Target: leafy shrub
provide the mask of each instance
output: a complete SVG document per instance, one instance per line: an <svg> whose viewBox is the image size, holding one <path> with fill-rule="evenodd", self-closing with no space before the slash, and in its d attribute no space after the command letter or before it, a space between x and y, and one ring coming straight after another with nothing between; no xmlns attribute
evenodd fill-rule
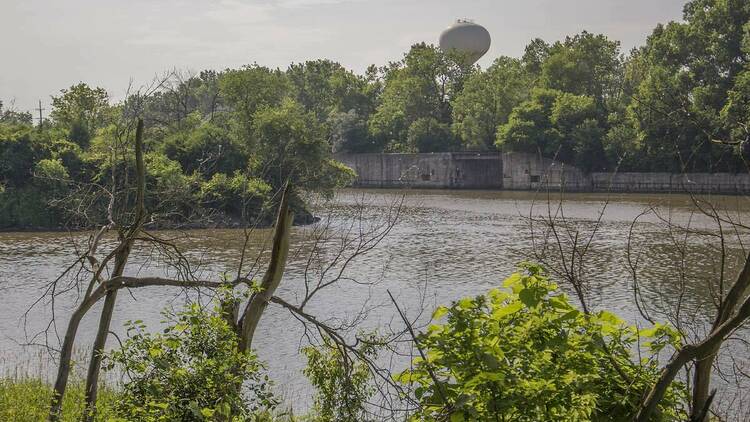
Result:
<svg viewBox="0 0 750 422"><path fill-rule="evenodd" d="M40 154L33 141L32 136L32 129L25 127L21 127L0 125L0 184L19 187L24 186L29 180L34 162L40 158Z"/></svg>
<svg viewBox="0 0 750 422"><path fill-rule="evenodd" d="M147 208L152 212L171 217L170 220L180 220L189 214L194 207L194 196L197 190L199 174L185 175L179 162L170 159L163 154L156 152L146 154L145 161L147 178L146 182L147 202Z"/></svg>
<svg viewBox="0 0 750 422"><path fill-rule="evenodd" d="M442 420L449 416L450 420L577 421L630 420L644 391L657 379L659 366L655 356L666 346L677 346L680 338L672 328L662 325L639 331L608 311L588 316L574 308L569 301L545 275L541 267L528 264L505 281L503 286L510 290L493 289L486 295L462 299L447 307L439 307L432 317L443 322L432 324L420 339L428 360L414 359L412 369L402 372L397 378L400 382L413 385L416 398L422 405L413 420ZM685 395L684 385L674 383L661 404L658 420L666 421L681 420ZM631 353L638 341L643 339L652 357L634 363ZM438 381L434 382L430 370Z"/></svg>
<svg viewBox="0 0 750 422"><path fill-rule="evenodd" d="M42 159L35 164L34 169L34 176L44 179L47 179L48 183L65 183L70 178L67 170L60 159Z"/></svg>
<svg viewBox="0 0 750 422"><path fill-rule="evenodd" d="M140 320L128 324L128 339L121 348L107 355L105 368L111 369L118 365L127 375L121 398L116 405L119 414L128 415L132 420L159 421L246 420L256 410L275 407L276 402L270 391L268 378L254 354L238 352L238 337L223 317L218 305L212 310L204 310L197 304L193 304L177 314L165 313L169 324L160 334L149 334Z"/></svg>
<svg viewBox="0 0 750 422"><path fill-rule="evenodd" d="M212 178L201 185L200 194L201 201L207 206L213 208L218 209L233 215L240 215L248 209L259 209L268 197L271 188L267 183L260 179L250 177L238 171L234 173L231 177L221 173L214 174Z"/></svg>
<svg viewBox="0 0 750 422"><path fill-rule="evenodd" d="M327 339L321 348L308 347L303 350L308 362L304 372L316 390L314 401L314 421L325 421L353 422L366 420L365 407L366 402L372 395L374 391L370 382L370 372L366 363L355 357L345 355L340 348L333 344L331 340ZM371 345L367 344L361 351L366 355L373 355L375 351Z"/></svg>
<svg viewBox="0 0 750 422"><path fill-rule="evenodd" d="M13 228L43 228L58 227L62 220L60 210L50 206L50 195L45 186L39 186L33 184L20 188L0 188L0 229Z"/></svg>
<svg viewBox="0 0 750 422"><path fill-rule="evenodd" d="M80 146L70 141L57 139L51 140L45 145L51 156L60 160L67 170L70 175L71 179L79 181L86 180L87 173L94 173L96 169L84 160L84 153Z"/></svg>
<svg viewBox="0 0 750 422"><path fill-rule="evenodd" d="M383 146L377 144L369 135L367 128L367 120L353 109L346 112L333 113L329 116L327 123L330 128L330 141L332 145L332 150L334 153L343 152L349 152L353 153L364 152L375 152Z"/></svg>
<svg viewBox="0 0 750 422"><path fill-rule="evenodd" d="M244 167L247 162L247 158L242 152L240 147L233 139L228 129L210 122L204 122L199 112L192 112L182 123L182 129L167 136L164 140L161 149L169 158L179 162L186 173L199 172L209 176L215 173L231 173Z"/></svg>

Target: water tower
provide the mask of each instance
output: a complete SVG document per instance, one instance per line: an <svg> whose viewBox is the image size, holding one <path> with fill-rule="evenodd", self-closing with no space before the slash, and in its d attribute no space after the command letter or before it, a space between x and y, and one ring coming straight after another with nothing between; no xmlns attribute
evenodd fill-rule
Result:
<svg viewBox="0 0 750 422"><path fill-rule="evenodd" d="M458 19L455 23L442 32L439 39L439 44L441 49L446 52L455 51L466 57L467 64L473 64L478 60L489 50L491 39L489 32L482 26L468 19Z"/></svg>

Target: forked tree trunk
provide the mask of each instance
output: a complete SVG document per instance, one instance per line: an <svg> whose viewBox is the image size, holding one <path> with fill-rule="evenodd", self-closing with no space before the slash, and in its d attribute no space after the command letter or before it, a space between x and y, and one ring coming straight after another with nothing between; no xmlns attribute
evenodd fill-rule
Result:
<svg viewBox="0 0 750 422"><path fill-rule="evenodd" d="M108 336L117 295L117 289L107 293L100 318L97 334L94 342L90 361L87 374L85 390L85 403L83 419L86 421L93 421L96 411L96 404L98 388L98 378L101 366L102 354L106 345L106 340ZM113 277L117 277L121 276L128 258L130 250L128 248L116 257L115 266L113 273Z"/></svg>
<svg viewBox="0 0 750 422"><path fill-rule="evenodd" d="M691 405L691 422L702 422L707 419L700 420L708 399L714 360L715 360L718 350L718 348L704 358L696 361L694 366L693 387Z"/></svg>
<svg viewBox="0 0 750 422"><path fill-rule="evenodd" d="M287 182L283 192L275 226L270 262L260 285L260 291L254 293L247 304L239 324L240 335L239 342L239 351L244 352L250 350L255 330L265 309L280 283L285 267L289 250L289 237L293 219L293 212L289 210L290 186Z"/></svg>
<svg viewBox="0 0 750 422"><path fill-rule="evenodd" d="M101 353L104 348L116 299L117 287L108 291L101 286L88 295L71 316L62 345L57 375L52 395L48 420L54 422L60 419L64 396L71 368L72 352L78 328L83 317L98 300L106 296L105 304L102 314L97 335L95 340L91 363L89 367L86 386L86 405L83 418L89 419L93 414L96 395L98 374L101 362ZM111 280L121 276L126 265L133 239L140 229L144 220L145 172L142 147L143 121L139 118L136 130L135 148L137 180L136 210L135 221L126 234L120 241L115 257L115 266Z"/></svg>
<svg viewBox="0 0 750 422"><path fill-rule="evenodd" d="M113 290L107 293L101 315L96 337L94 343L87 373L85 392L85 403L83 419L88 422L93 421L96 411L96 403L98 387L98 380L103 356L114 310L117 296L117 290ZM119 277L123 275L131 250L135 236L140 232L145 218L145 169L143 155L143 119L138 119L135 138L135 153L137 185L134 221L121 240L120 249L116 255L112 278Z"/></svg>
<svg viewBox="0 0 750 422"><path fill-rule="evenodd" d="M638 422L647 422L658 406L673 381L683 367L691 361L702 360L709 356L720 348L722 344L730 334L750 318L750 297L747 297L734 314L718 327L710 333L708 337L698 344L685 346L676 352L662 371L658 380L645 397L640 406L634 420ZM745 268L750 267L750 257L747 257ZM703 406L695 414L700 416ZM732 290L740 283L739 278Z"/></svg>
<svg viewBox="0 0 750 422"><path fill-rule="evenodd" d="M202 287L216 289L224 284L220 283L200 280L178 280L153 277L142 278L124 277L117 277L105 281L92 291L91 295L84 299L71 316L63 343L57 377L53 392L48 420L53 421L59 420L62 401L63 400L70 371L70 364L74 342L77 330L83 317L91 308L95 304L110 292L125 288L137 288L154 286L191 287Z"/></svg>
<svg viewBox="0 0 750 422"><path fill-rule="evenodd" d="M704 412L710 393L710 388L713 364L721 346L719 344L703 358L696 361L694 370L693 381L693 388L691 404L691 421L702 422L707 420L706 416L709 412ZM723 300L712 328L712 332L716 330L729 319L734 312L740 300L742 300L750 285L750 255L746 260L742 271L726 296Z"/></svg>
<svg viewBox="0 0 750 422"><path fill-rule="evenodd" d="M92 296L84 300L81 304L71 316L67 327L60 354L60 360L51 400L50 411L48 417L48 421L55 422L59 420L64 396L69 376L73 347L78 328L83 317L93 304L101 298L92 293Z"/></svg>

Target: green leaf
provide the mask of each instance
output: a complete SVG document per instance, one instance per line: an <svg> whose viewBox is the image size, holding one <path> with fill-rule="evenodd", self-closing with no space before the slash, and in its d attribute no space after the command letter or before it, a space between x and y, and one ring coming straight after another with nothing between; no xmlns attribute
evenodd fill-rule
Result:
<svg viewBox="0 0 750 422"><path fill-rule="evenodd" d="M520 273L514 273L503 281L503 286L506 288L511 288L520 283L520 281L522 277Z"/></svg>
<svg viewBox="0 0 750 422"><path fill-rule="evenodd" d="M466 420L463 412L455 412L451 414L450 419L451 422L462 422Z"/></svg>
<svg viewBox="0 0 750 422"><path fill-rule="evenodd" d="M473 308L474 302L472 298L468 297L462 299L458 301L458 308L464 310L468 310L472 308Z"/></svg>
<svg viewBox="0 0 750 422"><path fill-rule="evenodd" d="M577 318L581 313L579 310L574 309L562 315L559 319L560 320L568 320Z"/></svg>
<svg viewBox="0 0 750 422"><path fill-rule="evenodd" d="M509 304L499 307L493 311L492 315L493 319L500 319L517 312L523 308L523 303L519 302L520 301L516 301Z"/></svg>
<svg viewBox="0 0 750 422"><path fill-rule="evenodd" d="M488 292L488 296L491 298L492 302L497 304L501 303L510 297L510 294L499 289L493 289Z"/></svg>
<svg viewBox="0 0 750 422"><path fill-rule="evenodd" d="M444 306L440 306L433 312L432 319L436 320L441 318L449 312L448 308Z"/></svg>
<svg viewBox="0 0 750 422"><path fill-rule="evenodd" d="M540 299L537 294L536 289L532 288L525 288L519 292L519 299L527 306L531 308L535 307L540 303Z"/></svg>
<svg viewBox="0 0 750 422"><path fill-rule="evenodd" d="M553 308L561 310L568 310L572 309L572 307L564 295L560 295L556 296L549 297L549 302Z"/></svg>

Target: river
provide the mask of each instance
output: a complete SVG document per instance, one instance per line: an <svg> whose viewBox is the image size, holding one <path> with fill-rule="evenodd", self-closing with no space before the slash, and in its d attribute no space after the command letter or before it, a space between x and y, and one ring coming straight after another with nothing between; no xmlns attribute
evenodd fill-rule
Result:
<svg viewBox="0 0 750 422"><path fill-rule="evenodd" d="M315 296L306 307L307 311L335 325L365 311L367 316L360 326L370 328L399 324L385 291L390 290L411 318L425 310L421 321L437 305L498 286L520 261L532 258L532 241L529 216L544 217L557 210L558 196L530 192L341 190L334 199L315 208L322 221L316 225L293 229L292 256L278 295L296 304L301 294L306 267L309 275L334 257L345 229L370 227L383 219L403 194L404 204L396 225L376 248L351 262L339 283ZM627 259L628 245L640 264L637 273L644 297L656 319L666 320L659 312L674 313L679 296L683 298L682 315L706 322L714 315L707 283L717 278L719 261L716 236L688 236L686 254L681 253L682 234L669 229L666 220L714 234L719 233L710 219L696 213L691 198L683 195L599 194L565 194L563 209L567 222L578 227L583 241L601 219L585 261L585 279L590 283L589 300L593 309L610 309L633 323L644 323L633 301L633 279ZM42 348L24 343L45 343L45 336L33 336L47 327L52 315L48 298L34 307L25 319L24 314L43 293L46 285L75 260L76 248L88 237L87 233L25 233L0 233L0 364L5 375L21 373L49 377L50 369ZM310 403L306 380L298 375L305 362L298 349L306 343L300 323L279 307L271 306L263 317L254 344L283 398L301 408ZM193 230L184 232L157 232L158 236L171 238L186 251L198 276L216 279L222 271L235 272L244 240L243 230ZM198 292L180 292L170 288L151 288L120 294L112 326L122 336L124 321L139 319L156 328L162 320L161 309L180 306L187 298L198 298ZM167 270L164 256L157 251L137 249L127 271L131 275L163 275ZM746 221L750 215L747 197L716 197L711 199L734 218ZM76 293L75 289L56 299L57 332L63 332ZM314 260L308 260L313 234L327 221L333 233ZM78 341L83 355L97 323L97 307L83 322ZM727 241L728 274L735 275L742 255L737 239ZM251 236L248 257L255 258L269 231L259 230ZM57 347L54 328L47 331L46 341ZM660 214L638 215L656 205ZM112 239L106 239L101 251L112 245ZM748 241L747 231L739 231L740 238ZM750 340L745 330L738 335ZM562 289L573 292L562 282Z"/></svg>

